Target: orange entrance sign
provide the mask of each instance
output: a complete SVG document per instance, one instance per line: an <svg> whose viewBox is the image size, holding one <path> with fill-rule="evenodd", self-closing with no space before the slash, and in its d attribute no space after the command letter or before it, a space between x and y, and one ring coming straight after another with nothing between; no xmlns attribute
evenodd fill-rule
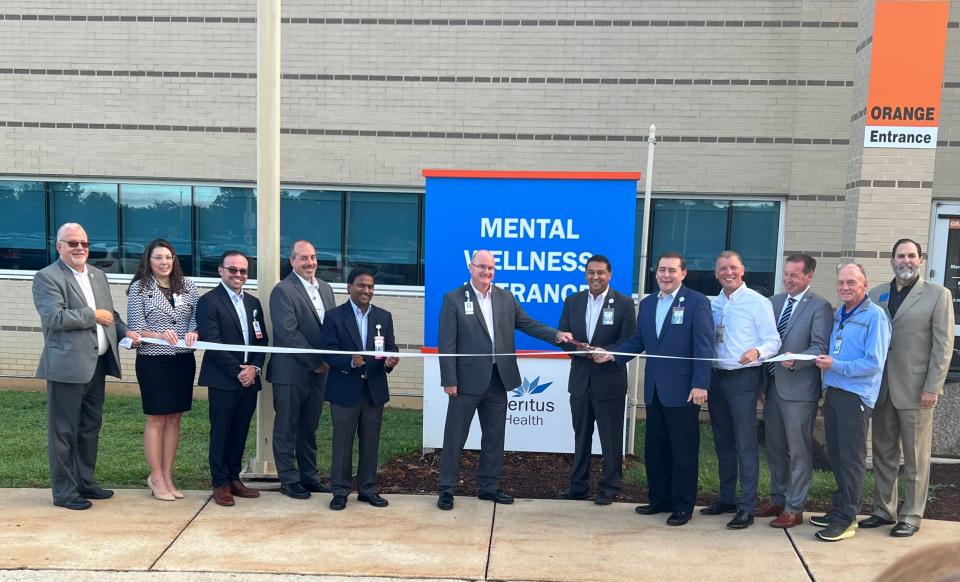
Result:
<svg viewBox="0 0 960 582"><path fill-rule="evenodd" d="M944 0L879 1L876 6L869 85L866 112L865 147L910 148L935 148L940 114L941 91L944 66L949 2Z"/></svg>

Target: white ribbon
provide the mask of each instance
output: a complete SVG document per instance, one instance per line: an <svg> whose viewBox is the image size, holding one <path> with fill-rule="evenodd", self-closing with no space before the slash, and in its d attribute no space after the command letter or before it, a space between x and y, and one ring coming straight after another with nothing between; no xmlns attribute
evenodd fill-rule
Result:
<svg viewBox="0 0 960 582"><path fill-rule="evenodd" d="M189 349L220 351L295 354L359 355L382 357L415 358L440 357L468 357L519 356L527 357L567 355L595 355L597 351L534 351L518 353L484 353L462 354L407 352L349 351L247 345L229 344L201 341L196 341ZM724 361L737 361L714 358L701 358L605 351L609 354L630 357L719 362ZM766 362L776 362L788 360L813 360L816 356L801 354L783 354L763 361ZM150 344L173 347L167 341L154 338L142 338L142 342ZM181 348L189 348L181 338L175 346Z"/></svg>

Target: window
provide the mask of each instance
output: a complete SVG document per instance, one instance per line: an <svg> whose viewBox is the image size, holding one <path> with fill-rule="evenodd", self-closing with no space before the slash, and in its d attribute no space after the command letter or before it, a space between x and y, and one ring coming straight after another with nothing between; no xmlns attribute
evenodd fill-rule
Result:
<svg viewBox="0 0 960 582"><path fill-rule="evenodd" d="M656 289L655 271L657 258L664 252L675 251L684 255L688 272L684 284L707 295L716 295L721 291L714 275L716 256L722 251L728 249L737 251L743 257L746 273L744 278L749 287L768 297L774 293L779 235L780 201L739 201L704 199L655 199L651 207L651 229L649 237L649 265L646 275L646 288L648 292ZM636 244L640 245L642 221L638 220ZM638 219L642 212L642 199L638 199Z"/></svg>
<svg viewBox="0 0 960 582"><path fill-rule="evenodd" d="M194 192L194 200L196 216L196 260L194 275L204 277L219 277L217 269L222 254L228 250L237 250L249 256L250 278L256 278L256 250L257 238L256 201L254 188L228 187L195 187Z"/></svg>
<svg viewBox="0 0 960 582"><path fill-rule="evenodd" d="M386 285L417 285L418 281L420 250L418 246L421 196L417 194L375 193L351 193L347 195L346 263L345 269L348 273L351 268L362 265L374 269L376 283Z"/></svg>
<svg viewBox="0 0 960 582"><path fill-rule="evenodd" d="M281 278L286 276L293 270L288 259L294 241L302 239L310 241L315 247L318 265L316 277L329 282L345 282L343 267L342 238L342 193L316 190L281 190L280 213L280 226Z"/></svg>
<svg viewBox="0 0 960 582"><path fill-rule="evenodd" d="M122 184L120 188L120 207L122 251L122 268L120 272L131 274L135 273L142 255L149 243L158 238L166 239L173 244L185 275L193 272L193 252L191 222L191 190L190 186L138 185Z"/></svg>
<svg viewBox="0 0 960 582"><path fill-rule="evenodd" d="M122 273L118 231L118 223L117 184L68 182L53 182L48 185L50 209L49 216L50 249L51 257L56 257L55 243L56 233L60 225L70 222L80 224L86 232L90 243L88 263L108 273Z"/></svg>
<svg viewBox="0 0 960 582"><path fill-rule="evenodd" d="M40 182L7 181L0 183L0 269L35 270L41 269L49 263L46 250L45 197L44 184Z"/></svg>

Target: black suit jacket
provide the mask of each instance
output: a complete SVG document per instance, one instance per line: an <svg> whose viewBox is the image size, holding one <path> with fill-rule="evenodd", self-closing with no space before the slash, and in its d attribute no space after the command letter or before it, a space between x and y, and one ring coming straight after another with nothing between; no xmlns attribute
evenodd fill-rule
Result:
<svg viewBox="0 0 960 582"><path fill-rule="evenodd" d="M364 356L365 365L357 368L351 367L352 355L338 355L328 354L324 356L330 366L324 399L339 406L355 406L361 403L363 383L365 377L373 404L379 406L389 401L387 375L393 370L385 365L385 359L377 359L371 356ZM385 310L370 304L367 319L367 343L361 346L361 339L352 305L349 300L325 314L322 339L322 349L351 352L374 351L374 339L378 332L376 325L381 325L379 332L384 338L384 351L398 353L391 314Z"/></svg>
<svg viewBox="0 0 960 582"><path fill-rule="evenodd" d="M613 307L613 321L611 325L603 325L602 312L598 313L598 318L592 341L587 340L586 309L589 291L585 290L570 296L565 300L558 329L572 333L576 341L590 344L597 347L607 348L631 338L635 330L636 320L634 303L632 298L609 288L603 308ZM597 365L591 358L583 356L573 356L568 383L568 390L573 396L583 397L589 387L600 399L613 399L625 396L627 391L627 370L613 361ZM577 347L562 343L563 350L572 351Z"/></svg>
<svg viewBox="0 0 960 582"><path fill-rule="evenodd" d="M225 288L221 284L199 298L196 314L200 341L244 345L244 339L241 324L232 301ZM242 386L237 378L241 364L249 364L262 368L265 360L265 354L249 352L247 362L243 361L244 352L233 352L206 350L203 357L198 384L214 388L228 390L240 390ZM247 318L251 346L268 346L268 338L260 300L244 290L243 300ZM255 318L259 323L263 335L260 339L256 338L253 323ZM258 375L252 388L260 391L261 383Z"/></svg>

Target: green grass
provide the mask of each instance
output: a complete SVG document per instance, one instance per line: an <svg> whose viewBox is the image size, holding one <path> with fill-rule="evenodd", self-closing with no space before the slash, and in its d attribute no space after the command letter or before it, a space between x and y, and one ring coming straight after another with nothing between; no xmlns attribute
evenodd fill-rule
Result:
<svg viewBox="0 0 960 582"><path fill-rule="evenodd" d="M0 487L50 487L46 450L46 394L35 392L1 391L0 396L0 416L8 421L0 425L0 441L3 445L3 454L0 460ZM106 399L97 468L97 479L106 487L144 487L148 468L142 452L142 435L144 420L139 397L110 395ZM209 423L207 401L195 400L191 411L183 416L180 445L174 473L178 486L187 489L206 489L211 485L207 460ZM380 446L380 462L419 451L421 447L421 411L386 408ZM701 424L699 477L701 494L717 494L719 487L716 459L710 426ZM331 421L326 406L318 430L318 462L322 473L327 474L330 462ZM809 493L810 501L827 501L835 488L835 482L830 471L815 471ZM647 482L642 458L627 459L623 477L627 483L644 486ZM769 473L764 455L761 451L760 496L769 495ZM637 425L635 451L641 456L644 446L644 426L641 420ZM865 503L872 502L873 474L868 470L865 481ZM255 426L251 426L246 453L247 459L254 456Z"/></svg>
<svg viewBox="0 0 960 582"><path fill-rule="evenodd" d="M3 454L0 463L0 487L49 487L46 426L46 395L35 392L1 391L0 396L0 414L8 421L0 425L0 440L3 444ZM145 480L149 471L142 448L144 418L139 397L108 395L105 403L96 474L98 480L106 487L145 487ZM204 489L210 487L209 465L207 460L209 436L208 407L205 400L195 400L191 411L183 415L180 443L174 473L177 486L186 489ZM381 463L389 459L420 450L421 428L420 411L386 408L379 455ZM318 463L323 474L329 473L330 460L331 420L326 406L318 430ZM246 459L255 455L255 419L247 440Z"/></svg>

